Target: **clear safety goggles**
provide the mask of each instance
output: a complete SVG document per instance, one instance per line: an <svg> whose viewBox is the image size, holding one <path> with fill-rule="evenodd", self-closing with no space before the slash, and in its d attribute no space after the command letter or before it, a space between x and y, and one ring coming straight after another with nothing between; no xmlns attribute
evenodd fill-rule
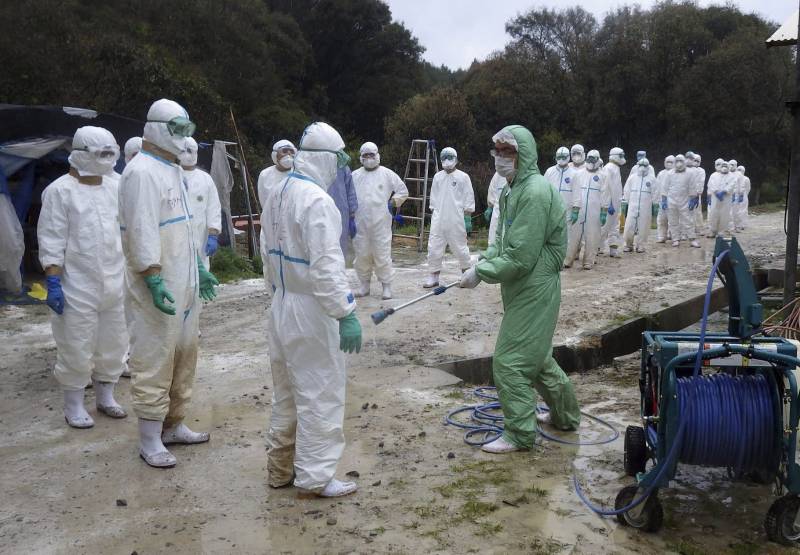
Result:
<svg viewBox="0 0 800 555"><path fill-rule="evenodd" d="M376 155L376 153L371 152L367 152L363 154L361 154L361 158L364 159L375 159Z"/></svg>
<svg viewBox="0 0 800 555"><path fill-rule="evenodd" d="M319 149L303 148L301 145L300 151L313 152L327 152L336 155L337 161L337 168L340 169L349 165L351 159L349 155L343 150L334 151L334 150L323 149Z"/></svg>
<svg viewBox="0 0 800 555"><path fill-rule="evenodd" d="M455 156L451 154L446 154L441 156L441 161L456 160L456 156Z"/></svg>
<svg viewBox="0 0 800 555"><path fill-rule="evenodd" d="M498 158L513 158L518 153L512 148L505 149L491 149L489 154L493 157Z"/></svg>
<svg viewBox="0 0 800 555"><path fill-rule="evenodd" d="M275 151L278 156L291 155L295 155L296 151L294 148L287 146L279 148Z"/></svg>
<svg viewBox="0 0 800 555"><path fill-rule="evenodd" d="M595 164L599 162L599 158L597 157L591 156L586 158L586 162L591 164Z"/></svg>
<svg viewBox="0 0 800 555"><path fill-rule="evenodd" d="M119 147L116 145L106 145L102 146L90 146L75 148L73 150L88 152L101 159L117 159L119 156Z"/></svg>
<svg viewBox="0 0 800 555"><path fill-rule="evenodd" d="M569 159L569 155L567 154L558 154L560 155L556 155L556 160L567 160Z"/></svg>
<svg viewBox="0 0 800 555"><path fill-rule="evenodd" d="M180 116L167 120L149 120L150 122L165 123L168 131L172 135L187 138L192 136L196 129L196 125L189 118Z"/></svg>

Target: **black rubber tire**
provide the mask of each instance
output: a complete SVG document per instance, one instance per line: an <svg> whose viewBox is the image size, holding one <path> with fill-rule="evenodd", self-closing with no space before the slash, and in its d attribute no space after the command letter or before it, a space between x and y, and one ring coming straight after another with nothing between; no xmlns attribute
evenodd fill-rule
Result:
<svg viewBox="0 0 800 555"><path fill-rule="evenodd" d="M627 513L623 513L617 516L617 520L623 525L632 527L645 532L652 533L657 532L663 526L663 508L658 497L656 492L653 492L644 503L639 519L635 519ZM615 510L618 510L630 504L635 498L638 492L638 486L627 486L620 491L615 500Z"/></svg>
<svg viewBox="0 0 800 555"><path fill-rule="evenodd" d="M645 430L639 426L628 426L625 431L624 446L624 468L626 475L633 477L645 471L648 456L645 438Z"/></svg>
<svg viewBox="0 0 800 555"><path fill-rule="evenodd" d="M771 506L766 516L764 525L767 536L770 540L783 545L797 547L800 540L800 527L795 526L794 522L800 507L800 496L789 494L777 499Z"/></svg>

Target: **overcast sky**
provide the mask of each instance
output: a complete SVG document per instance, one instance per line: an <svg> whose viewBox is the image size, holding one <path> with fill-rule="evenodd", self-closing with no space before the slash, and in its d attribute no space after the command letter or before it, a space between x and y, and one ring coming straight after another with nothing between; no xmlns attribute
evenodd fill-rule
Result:
<svg viewBox="0 0 800 555"><path fill-rule="evenodd" d="M510 38L505 33L505 23L519 13L523 13L535 6L560 7L580 4L576 2L568 2L520 0L384 0L390 6L395 19L403 22L412 32L426 49L423 58L435 65L445 65L453 69L468 67L474 58L481 60L494 51L502 49ZM756 12L768 19L781 24L797 7L797 0L740 0L729 3L737 5L744 12ZM646 8L655 4L655 0L642 0L638 2L623 2L616 0L581 0L580 5L585 9L593 11L599 21L605 12L622 5L636 3ZM699 0L699 5L724 4L724 1Z"/></svg>

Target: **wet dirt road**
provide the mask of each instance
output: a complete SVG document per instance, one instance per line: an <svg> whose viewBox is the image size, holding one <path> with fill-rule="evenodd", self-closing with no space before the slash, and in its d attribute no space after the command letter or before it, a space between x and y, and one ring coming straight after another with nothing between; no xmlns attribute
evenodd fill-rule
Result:
<svg viewBox="0 0 800 555"><path fill-rule="evenodd" d="M259 279L222 287L218 299L205 307L201 320L202 340L190 425L213 433L209 445L174 448L180 465L169 471L150 470L137 456L135 419L116 421L97 416L94 430L68 430L61 414L61 395L52 376L55 349L44 307L0 309L0 553L415 553L423 551L450 553L782 553L782 548L766 543L760 524L772 498L769 487L729 482L723 470L684 469L662 497L666 513L665 527L659 535L644 535L592 515L575 496L570 481L575 468L593 501L611 503L620 487L631 482L622 473L622 439L605 446L569 447L547 442L530 452L495 457L463 444L461 431L441 424L445 413L473 400L471 386L457 385L452 377L426 366L455 358L491 354L501 314L498 287L483 284L473 291L456 290L392 316L377 328L367 319L370 312L420 295L424 258L409 249L397 249L396 299L388 304L373 296L359 301L358 314L364 328L364 351L350 357L345 429L348 445L337 475L355 472L361 489L356 495L338 500L298 500L293 489L271 490L266 484L264 435L269 420L271 381L263 321L270 301ZM563 302L557 335L562 340L636 313L702 293L713 248L706 239L707 250L653 246L648 253L612 260L602 256L594 271L568 270L562 274ZM621 430L638 415L637 360L635 355L593 372L572 376L584 409L613 422ZM781 213L752 217L753 227L740 237L747 254L760 265L781 265ZM129 383L123 379L118 389L120 402L130 408ZM605 432L587 422L579 434L587 439ZM458 276L454 261L448 255L444 279ZM94 405L89 389L86 406Z"/></svg>

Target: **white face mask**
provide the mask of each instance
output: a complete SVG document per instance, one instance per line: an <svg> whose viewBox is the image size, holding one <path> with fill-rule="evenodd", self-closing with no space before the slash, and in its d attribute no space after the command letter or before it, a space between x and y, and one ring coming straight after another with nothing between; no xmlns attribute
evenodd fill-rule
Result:
<svg viewBox="0 0 800 555"><path fill-rule="evenodd" d="M684 171L686 167L685 162L681 161L676 161L674 165L676 171L680 173Z"/></svg>
<svg viewBox="0 0 800 555"><path fill-rule="evenodd" d="M512 178L516 175L517 171L515 164L515 158L509 158L501 157L495 156L495 168L497 173L501 176L507 179Z"/></svg>
<svg viewBox="0 0 800 555"><path fill-rule="evenodd" d="M291 169L294 163L294 156L290 155L286 155L278 160L278 165L285 170Z"/></svg>
<svg viewBox="0 0 800 555"><path fill-rule="evenodd" d="M361 158L362 166L368 170L372 170L378 167L379 161L376 156L375 158Z"/></svg>
<svg viewBox="0 0 800 555"><path fill-rule="evenodd" d="M647 175L648 173L648 166L644 166L640 165L637 167L638 175L643 177Z"/></svg>
<svg viewBox="0 0 800 555"><path fill-rule="evenodd" d="M179 161L182 166L191 167L196 166L197 162L197 151L185 150L178 155Z"/></svg>
<svg viewBox="0 0 800 555"><path fill-rule="evenodd" d="M442 163L442 167L446 170L450 170L454 169L456 165L456 161L451 159L447 159L449 160L444 160Z"/></svg>

